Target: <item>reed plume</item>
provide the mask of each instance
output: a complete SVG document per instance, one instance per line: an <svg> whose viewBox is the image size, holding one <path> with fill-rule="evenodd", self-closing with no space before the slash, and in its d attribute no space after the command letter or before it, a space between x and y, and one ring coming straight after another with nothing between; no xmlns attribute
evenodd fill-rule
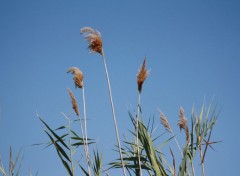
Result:
<svg viewBox="0 0 240 176"><path fill-rule="evenodd" d="M177 125L180 127L180 130L184 129L186 134L186 139L189 143L189 132L187 122L187 120L184 113L184 110L181 106L180 109L179 118L180 118Z"/></svg>
<svg viewBox="0 0 240 176"><path fill-rule="evenodd" d="M161 111L160 113L160 118L161 124L165 127L166 131L171 132L171 128L167 119L163 113Z"/></svg>
<svg viewBox="0 0 240 176"><path fill-rule="evenodd" d="M165 115L160 111L159 110L160 114L160 119L161 123L165 128L166 131L171 133L174 138L176 144L180 153L182 158L183 158L183 153L182 152L179 144L175 134L174 133Z"/></svg>
<svg viewBox="0 0 240 176"><path fill-rule="evenodd" d="M103 51L102 48L103 44L100 32L91 28L92 27L85 27L81 29L80 32L89 43L88 49L93 53L97 53L96 52L102 55L103 55Z"/></svg>
<svg viewBox="0 0 240 176"><path fill-rule="evenodd" d="M73 110L74 110L77 115L77 116L81 116L80 115L77 103L74 95L70 89L68 89L68 92L70 96Z"/></svg>
<svg viewBox="0 0 240 176"><path fill-rule="evenodd" d="M75 76L73 78L75 85L76 88L82 88L83 86L83 74L81 70L80 70L76 67L72 67L68 69L67 73L71 73Z"/></svg>
<svg viewBox="0 0 240 176"><path fill-rule="evenodd" d="M170 132L174 138L176 144L180 153L182 158L184 158L184 156L179 144L175 134L174 133L165 115L161 112L160 113L160 120L162 124L165 128L167 132ZM181 130L183 126L185 130L186 129L187 142L189 142L188 140L189 138L187 134L188 134L188 130L186 118L185 118L183 109L181 107L180 112L180 122L179 120L178 124L180 127ZM187 169L188 175L190 175L188 170Z"/></svg>
<svg viewBox="0 0 240 176"><path fill-rule="evenodd" d="M72 73L74 76L73 81L74 79L75 87L75 88L79 88L82 89L83 98L84 112L84 131L86 132L83 132L82 121L80 116L79 113L77 114L79 118L82 131L83 138L84 142L85 151L87 160L88 168L89 175L91 176L90 163L89 158L88 143L87 126L86 113L85 100L85 96L83 82L83 74L81 70L76 67L72 67L68 69L67 73ZM75 98L72 93L69 93L72 100L73 109L74 107L75 109L74 102L76 102ZM77 113L76 110L75 112Z"/></svg>
<svg viewBox="0 0 240 176"><path fill-rule="evenodd" d="M124 163L123 159L121 146L120 139L118 132L117 122L116 117L115 110L113 102L112 93L111 89L110 80L107 67L106 61L103 50L103 43L100 32L91 28L92 27L85 27L81 29L80 32L89 43L88 49L89 49L91 53L98 53L102 56L104 64L105 71L108 85L108 88L110 100L112 111L114 123L118 145L119 153L123 170L123 172L124 176L126 176L126 172Z"/></svg>
<svg viewBox="0 0 240 176"><path fill-rule="evenodd" d="M137 80L138 88L139 93L141 93L142 89L142 86L144 82L149 74L149 72L146 68L146 56L141 67L138 72L137 76Z"/></svg>

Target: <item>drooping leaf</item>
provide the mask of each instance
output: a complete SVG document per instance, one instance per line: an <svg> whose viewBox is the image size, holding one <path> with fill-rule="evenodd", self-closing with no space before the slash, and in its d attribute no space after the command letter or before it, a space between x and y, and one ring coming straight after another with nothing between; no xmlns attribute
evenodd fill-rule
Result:
<svg viewBox="0 0 240 176"><path fill-rule="evenodd" d="M89 176L88 172L79 164L79 166L83 172L84 172L85 176Z"/></svg>
<svg viewBox="0 0 240 176"><path fill-rule="evenodd" d="M61 144L69 150L69 148L62 139L62 138L57 135L47 124L48 123L44 122L42 118L40 116L39 118L41 121L46 127L53 135Z"/></svg>
<svg viewBox="0 0 240 176"><path fill-rule="evenodd" d="M63 158L63 156L70 162L71 162L65 151L56 143L58 142L55 142L51 135L45 130L46 134L48 135L55 147L59 157L61 160L64 166L68 172L70 176L73 176L73 174L68 164Z"/></svg>
<svg viewBox="0 0 240 176"><path fill-rule="evenodd" d="M63 157L64 155L65 159L67 159L70 163L70 160L68 156L61 146L57 143L47 131L45 131L51 140L55 147L58 153L59 152Z"/></svg>

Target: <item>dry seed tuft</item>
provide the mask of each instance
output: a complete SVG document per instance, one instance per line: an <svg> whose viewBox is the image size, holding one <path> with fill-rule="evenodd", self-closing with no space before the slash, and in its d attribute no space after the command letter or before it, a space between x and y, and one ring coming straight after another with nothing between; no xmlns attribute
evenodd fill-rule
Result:
<svg viewBox="0 0 240 176"><path fill-rule="evenodd" d="M82 70L80 70L76 67L72 67L68 69L67 73L71 73L75 76L74 77L73 79L74 81L76 89L78 86L78 88L82 88L83 84L83 73L80 71Z"/></svg>
<svg viewBox="0 0 240 176"><path fill-rule="evenodd" d="M144 82L149 74L149 72L146 68L146 56L141 67L137 75L137 78L138 90L140 94L142 90L142 86Z"/></svg>
<svg viewBox="0 0 240 176"><path fill-rule="evenodd" d="M167 119L163 113L161 111L160 116L160 120L163 126L165 127L166 131L170 132L171 130L170 126Z"/></svg>
<svg viewBox="0 0 240 176"><path fill-rule="evenodd" d="M180 106L180 111L179 115L180 121L179 119L178 126L179 126L181 130L186 128L187 125L187 121L184 114L184 109L181 107Z"/></svg>
<svg viewBox="0 0 240 176"><path fill-rule="evenodd" d="M96 52L102 55L103 55L103 51L102 48L103 44L100 32L97 32L99 31L93 29L90 27L85 27L80 30L80 34L83 34L84 38L89 42L88 50L89 48L92 53L96 53Z"/></svg>
<svg viewBox="0 0 240 176"><path fill-rule="evenodd" d="M72 90L68 89L68 93L69 93L71 99L72 107L77 115L78 117L80 114L78 108L78 107L74 94L70 91Z"/></svg>
<svg viewBox="0 0 240 176"><path fill-rule="evenodd" d="M180 120L178 121L178 125L180 128L180 130L184 129L186 134L186 140L189 141L189 132L187 122L187 120L184 113L184 109L181 107L180 106L180 111L179 116Z"/></svg>

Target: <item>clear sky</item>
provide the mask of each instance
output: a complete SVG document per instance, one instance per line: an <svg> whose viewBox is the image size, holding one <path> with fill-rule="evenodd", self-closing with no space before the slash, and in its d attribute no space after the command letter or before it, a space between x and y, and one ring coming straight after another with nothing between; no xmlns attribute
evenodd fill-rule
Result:
<svg viewBox="0 0 240 176"><path fill-rule="evenodd" d="M137 94L136 74L145 56L147 57L147 66L151 71L149 76L143 87L142 98L142 108L145 120L154 115L159 135L165 131L160 124L157 108L163 111L177 134L179 130L176 125L180 106L184 107L187 118L190 120L191 110L194 105L198 113L205 98L208 104L213 97L223 108L212 136L213 140L224 141L214 146L216 151L209 150L206 160L206 175L235 175L239 173L240 143L238 130L240 122L239 114L240 86L240 10L240 2L236 0L185 1L166 1L160 0L142 1L112 1L108 0L100 1L75 0L69 1L57 0L28 1L30 0L14 1L0 0L0 7L0 154L6 167L8 167L9 146L12 145L14 153L23 146L24 159L21 175L27 175L29 168L35 173L39 170L39 175L49 176L54 175L62 176L67 174L61 164L56 152L52 148L34 147L30 144L48 141L47 137L40 122L36 116L36 111L52 128L67 123L61 113L75 115L72 109L67 89L71 89L77 98L82 114L82 96L81 91L75 89L72 79L66 72L69 67L76 66L83 70L86 95L89 137L97 139L97 148L102 149L104 168L119 155L112 150L116 143L115 134L108 95L105 74L102 60L99 54L88 54L87 43L79 33L80 28L90 26L100 31L104 42L104 49L106 57L111 81L113 96L121 138L129 134L128 130L132 128L128 114L128 110L137 110ZM122 170L110 171L114 175L122 175ZM185 138L180 133L179 138Z"/></svg>

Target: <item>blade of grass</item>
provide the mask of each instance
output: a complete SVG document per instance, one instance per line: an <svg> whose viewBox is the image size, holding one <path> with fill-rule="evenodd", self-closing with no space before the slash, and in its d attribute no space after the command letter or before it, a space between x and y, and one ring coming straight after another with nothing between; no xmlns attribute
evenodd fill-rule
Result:
<svg viewBox="0 0 240 176"><path fill-rule="evenodd" d="M188 144L187 144L184 149L184 153L181 164L180 165L178 176L185 176L186 175L187 167L186 168L187 163L187 159L188 155L187 157L188 149Z"/></svg>
<svg viewBox="0 0 240 176"><path fill-rule="evenodd" d="M88 172L79 164L79 166L86 176L89 176Z"/></svg>
<svg viewBox="0 0 240 176"><path fill-rule="evenodd" d="M2 176L7 176L6 172L5 172L3 164L1 159L1 155L0 157L0 172L4 175Z"/></svg>
<svg viewBox="0 0 240 176"><path fill-rule="evenodd" d="M22 157L21 161L18 167L18 169L16 173L16 176L18 176L21 168L24 157Z"/></svg>
<svg viewBox="0 0 240 176"><path fill-rule="evenodd" d="M56 148L57 152L58 152L62 155L60 156L64 156L64 158L68 160L70 163L71 161L68 156L64 150L52 137L47 131L45 131L49 137Z"/></svg>
<svg viewBox="0 0 240 176"><path fill-rule="evenodd" d="M69 158L63 149L57 144L49 133L45 130L46 134L48 135L55 147L59 157L61 160L64 166L68 172L70 176L74 176L73 173L72 173L70 168L68 164L63 158L62 156L64 156L70 163L70 159Z"/></svg>
<svg viewBox="0 0 240 176"><path fill-rule="evenodd" d="M95 176L100 176L101 174L102 159L102 154L99 155L98 151L95 151L94 149L94 163L93 168Z"/></svg>
<svg viewBox="0 0 240 176"><path fill-rule="evenodd" d="M12 156L12 149L10 145L10 150L9 163L9 174L12 175L14 174L12 174L13 168L13 163L12 159L13 161Z"/></svg>
<svg viewBox="0 0 240 176"><path fill-rule="evenodd" d="M163 176L167 175L162 164L158 161L153 144L153 142L144 124L140 122L139 125L139 139L141 142L144 148L148 158L151 164L154 171L155 175L159 176Z"/></svg>
<svg viewBox="0 0 240 176"><path fill-rule="evenodd" d="M173 174L172 172L173 176L176 176L176 164L174 155L171 149L172 148L168 148L170 149L171 156L172 154L173 162Z"/></svg>
<svg viewBox="0 0 240 176"><path fill-rule="evenodd" d="M40 116L38 116L41 121L46 127L53 135L60 143L63 143L61 144L69 150L69 148L64 142L61 138L61 137L58 136L47 124Z"/></svg>

